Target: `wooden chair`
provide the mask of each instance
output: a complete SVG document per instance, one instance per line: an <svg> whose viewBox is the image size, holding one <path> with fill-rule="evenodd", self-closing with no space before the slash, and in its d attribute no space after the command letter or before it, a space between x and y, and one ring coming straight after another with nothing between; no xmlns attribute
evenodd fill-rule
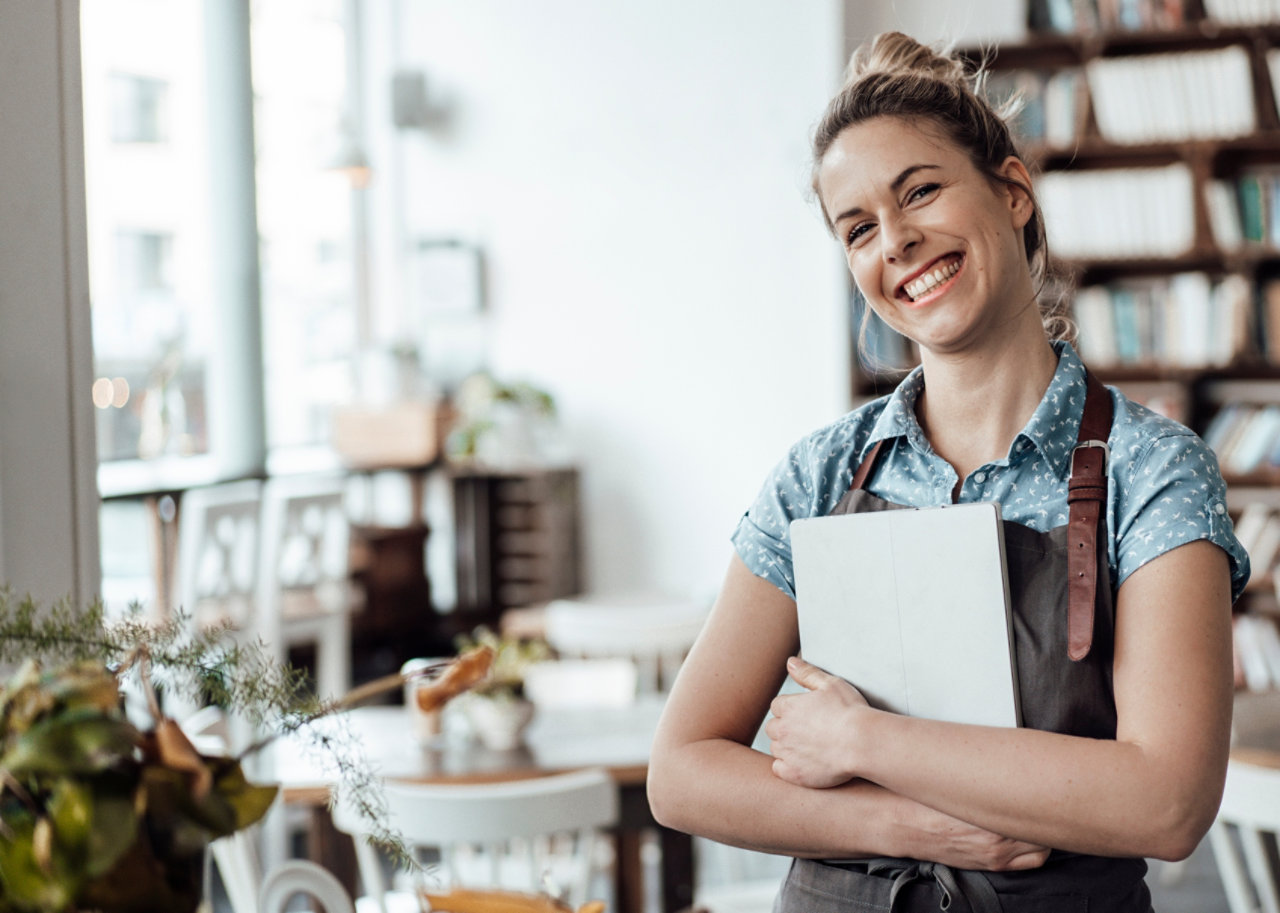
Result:
<svg viewBox="0 0 1280 913"><path fill-rule="evenodd" d="M261 913L283 913L290 908L289 903L298 894L307 895L316 900L326 913L355 913L354 904L339 880L331 873L315 863L304 860L289 860L278 865L268 874L262 885L258 905Z"/></svg>
<svg viewBox="0 0 1280 913"><path fill-rule="evenodd" d="M1280 770L1231 760L1229 764L1224 795L1217 818L1209 833L1212 848L1232 913L1280 913L1280 875L1274 863L1275 841L1280 829Z"/></svg>
<svg viewBox="0 0 1280 913"><path fill-rule="evenodd" d="M446 887L499 888L521 891L564 890L572 907L585 902L595 876L600 874L598 832L617 823L619 811L617 786L604 770L590 769L536 778L493 783L454 785L386 783L387 825L402 834L412 848L438 853L439 867L425 877L443 881ZM354 836L364 896L356 904L386 913L419 909L411 892L387 890L381 856L365 839L371 827L361 814L340 800L333 811L336 828Z"/></svg>
<svg viewBox="0 0 1280 913"><path fill-rule="evenodd" d="M562 657L627 657L636 662L639 672L639 689L643 694L668 690L680 665L692 646L705 620L708 608L699 603L638 597L604 598L578 597L551 601L545 608L545 636L552 648Z"/></svg>

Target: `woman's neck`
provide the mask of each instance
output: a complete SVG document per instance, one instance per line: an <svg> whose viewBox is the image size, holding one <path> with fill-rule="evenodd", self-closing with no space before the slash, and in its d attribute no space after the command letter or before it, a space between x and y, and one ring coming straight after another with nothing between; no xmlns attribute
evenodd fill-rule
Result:
<svg viewBox="0 0 1280 913"><path fill-rule="evenodd" d="M1033 339L1010 340L1002 346L955 354L921 353L926 386L915 408L920 425L935 451L955 468L961 480L981 465L1004 457L1017 434L1023 429L1038 406L1056 371L1058 356L1040 329Z"/></svg>

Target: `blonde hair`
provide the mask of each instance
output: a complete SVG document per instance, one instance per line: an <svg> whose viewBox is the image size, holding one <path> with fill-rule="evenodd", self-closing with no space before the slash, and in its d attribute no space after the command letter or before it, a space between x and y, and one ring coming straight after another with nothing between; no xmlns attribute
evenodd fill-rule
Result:
<svg viewBox="0 0 1280 913"><path fill-rule="evenodd" d="M1032 187L1002 174L1000 168L1010 156L1022 159L1006 121L1016 110L1016 102L1002 110L997 110L981 95L987 73L983 65L970 72L962 59L926 46L905 34L887 31L856 50L849 61L842 89L831 99L814 132L812 147L812 186L830 231L833 227L818 189L819 170L825 155L840 134L849 127L877 117L896 117L909 121L929 121L968 155L975 168L992 182L1020 188L1033 203L1033 214L1022 231L1028 266L1037 291L1042 321L1050 338L1074 341L1076 327L1070 318L1066 301L1059 295L1045 293L1051 276L1043 214Z"/></svg>

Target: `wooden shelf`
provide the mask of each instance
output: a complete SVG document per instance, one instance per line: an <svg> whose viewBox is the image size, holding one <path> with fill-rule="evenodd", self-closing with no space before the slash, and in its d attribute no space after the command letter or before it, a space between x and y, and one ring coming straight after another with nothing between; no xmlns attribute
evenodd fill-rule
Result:
<svg viewBox="0 0 1280 913"><path fill-rule="evenodd" d="M1185 272L1203 273L1215 280L1238 274L1255 283L1280 274L1280 247L1252 242L1232 250L1221 250L1214 242L1203 188L1209 180L1229 179L1254 166L1280 165L1280 121L1266 55L1272 47L1280 47L1280 23L1229 25L1206 19L1201 4L1190 2L1186 25L1168 30L1102 31L1075 34L1033 33L1021 42L963 52L968 62L997 73L1023 70L1043 74L1085 67L1092 61L1104 58L1215 50L1237 45L1249 52L1257 129L1246 136L1123 144L1103 139L1093 114L1088 81L1081 81L1078 140L1066 146L1029 146L1026 156L1043 172L1166 166L1184 162L1191 171L1194 184L1194 247L1181 255L1117 259L1058 259L1055 272L1073 288L1151 277L1166 277ZM1186 420L1201 431L1218 407L1232 401L1280 403L1280 366L1248 355L1227 366L1188 367L1178 364L1151 363L1110 365L1090 364L1104 381L1121 386L1170 384L1185 391ZM855 369L854 395L879 395L892 389L902 375L894 372L862 373ZM1228 480L1233 490L1280 491L1280 468ZM1262 336L1262 321L1255 312L1251 332Z"/></svg>

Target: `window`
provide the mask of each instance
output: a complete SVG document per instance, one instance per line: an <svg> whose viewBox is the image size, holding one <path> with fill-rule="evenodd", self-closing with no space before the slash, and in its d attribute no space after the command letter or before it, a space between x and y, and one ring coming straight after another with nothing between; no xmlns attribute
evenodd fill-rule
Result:
<svg viewBox="0 0 1280 913"><path fill-rule="evenodd" d="M272 451L328 445L332 407L351 398L359 314L355 270L357 240L353 223L361 192L341 169L343 155L353 141L349 101L353 95L345 3L336 0L254 0L252 18L252 57L256 143L256 176L262 298L267 444Z"/></svg>
<svg viewBox="0 0 1280 913"><path fill-rule="evenodd" d="M269 450L327 450L331 406L350 396L361 321L356 275L360 190L334 166L339 151L354 140L351 39L355 0L252 0L245 4L202 0L97 0L80 4L89 246L100 488L108 503L263 472ZM133 587L156 544L128 536L124 545L108 531L138 524L137 517L117 505L103 513L103 568L121 580L104 581L104 592L120 594Z"/></svg>
<svg viewBox="0 0 1280 913"><path fill-rule="evenodd" d="M111 140L116 143L162 143L168 141L168 84L165 80L123 73L115 73L109 76L109 87L111 98Z"/></svg>

